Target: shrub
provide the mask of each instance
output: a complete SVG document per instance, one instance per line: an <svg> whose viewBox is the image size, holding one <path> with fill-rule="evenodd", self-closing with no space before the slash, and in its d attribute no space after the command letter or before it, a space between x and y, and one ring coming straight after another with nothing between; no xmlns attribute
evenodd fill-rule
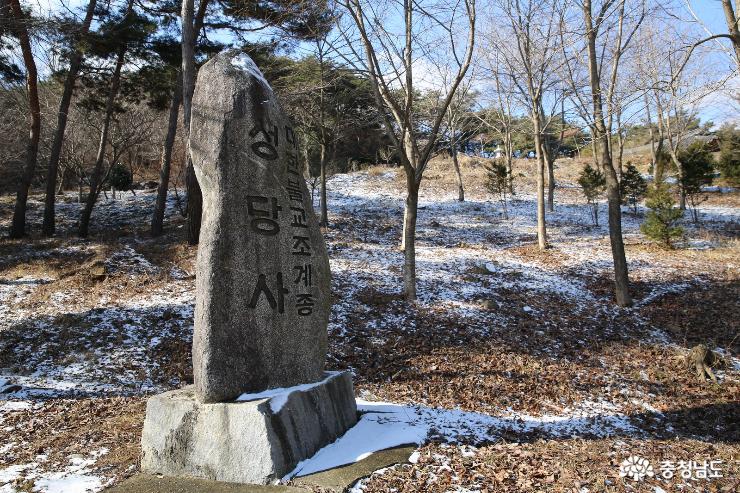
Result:
<svg viewBox="0 0 740 493"><path fill-rule="evenodd" d="M110 186L117 190L124 191L130 189L133 182L133 176L130 170L126 166L121 163L117 163L112 166L107 179Z"/></svg>
<svg viewBox="0 0 740 493"><path fill-rule="evenodd" d="M486 187L488 191L499 199L503 207L503 215L505 219L508 219L507 205L507 194L509 193L510 179L510 175L505 164L499 160L495 160L490 166L486 166Z"/></svg>
<svg viewBox="0 0 740 493"><path fill-rule="evenodd" d="M606 187L606 183L605 176L599 171L587 164L581 173L578 179L578 184L581 186L584 197L585 196L590 207L591 217L594 225L598 226L598 199L603 193Z"/></svg>
<svg viewBox="0 0 740 493"><path fill-rule="evenodd" d="M629 204L635 213L637 212L637 203L644 198L647 192L647 182L641 175L637 169L632 163L628 162L625 170L621 177L620 186L620 192L623 204Z"/></svg>
<svg viewBox="0 0 740 493"><path fill-rule="evenodd" d="M667 185L663 183L657 183L648 190L646 204L649 210L646 215L646 219L640 227L641 231L650 239L660 243L669 248L673 248L673 241L683 236L683 228L677 225L678 221L682 218L683 214L681 210L675 207L675 202Z"/></svg>
<svg viewBox="0 0 740 493"><path fill-rule="evenodd" d="M691 211L694 222L698 222L699 216L697 206L707 199L707 196L701 197L702 186L712 184L714 168L713 170L714 161L709 151L700 143L695 143L679 153L678 157L682 170L680 181L683 192L691 207Z"/></svg>
<svg viewBox="0 0 740 493"><path fill-rule="evenodd" d="M722 127L718 133L721 142L720 147L720 153L717 165L718 170L721 172L723 178L731 185L736 186L740 185L740 130L732 125L728 124Z"/></svg>

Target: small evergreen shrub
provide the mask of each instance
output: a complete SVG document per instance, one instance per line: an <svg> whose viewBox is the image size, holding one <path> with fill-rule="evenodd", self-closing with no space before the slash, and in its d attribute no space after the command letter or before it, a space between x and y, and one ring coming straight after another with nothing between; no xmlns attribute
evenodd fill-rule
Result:
<svg viewBox="0 0 740 493"><path fill-rule="evenodd" d="M679 153L678 158L682 168L682 174L680 178L680 182L686 198L691 208L692 218L695 223L699 221L698 205L707 200L707 195L702 196L702 187L711 184L713 180L714 167L714 161L709 151L700 143L695 143Z"/></svg>
<svg viewBox="0 0 740 493"><path fill-rule="evenodd" d="M733 135L732 138L728 138L721 144L719 157L717 167L720 172L722 177L731 185L736 186L740 186L740 132L737 132L737 135Z"/></svg>
<svg viewBox="0 0 740 493"><path fill-rule="evenodd" d="M510 175L505 164L499 160L495 160L490 166L486 166L486 188L491 194L498 198L502 205L504 219L508 219L507 202L507 196L509 192L510 180Z"/></svg>
<svg viewBox="0 0 740 493"><path fill-rule="evenodd" d="M112 167L108 176L108 184L116 190L125 191L130 189L133 183L133 177L131 171L126 166L121 163L115 163Z"/></svg>
<svg viewBox="0 0 740 493"><path fill-rule="evenodd" d="M623 204L629 205L633 208L633 212L637 214L637 205L645 196L647 192L647 182L641 175L637 169L632 163L628 162L625 170L622 175L620 183L620 192Z"/></svg>
<svg viewBox="0 0 740 493"><path fill-rule="evenodd" d="M581 173L578 179L578 183L581 187L584 195L590 207L591 218L595 226L598 226L598 198L604 193L606 186L605 176L599 171L595 169L588 163Z"/></svg>
<svg viewBox="0 0 740 493"><path fill-rule="evenodd" d="M683 215L682 211L676 207L675 201L667 185L663 183L658 183L648 189L646 204L649 210L646 215L646 219L640 226L641 231L650 239L663 245L668 248L673 248L674 241L682 237L684 232L682 227L677 225Z"/></svg>

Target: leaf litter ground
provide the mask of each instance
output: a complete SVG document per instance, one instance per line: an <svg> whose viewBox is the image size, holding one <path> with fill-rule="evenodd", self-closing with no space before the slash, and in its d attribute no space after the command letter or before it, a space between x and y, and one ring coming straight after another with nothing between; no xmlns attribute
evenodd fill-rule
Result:
<svg viewBox="0 0 740 493"><path fill-rule="evenodd" d="M587 207L566 179L556 191L556 212L548 214L549 250L536 249L533 197L524 183L503 220L500 205L483 194L475 169L468 169L467 202L457 203L453 185L440 167L430 169L422 192L417 249L419 302L406 304L400 292L403 258L398 246L403 208L402 181L395 170L381 169L336 176L329 181L331 226L326 232L333 275L329 369L351 369L368 425L421 444L411 464L381 470L354 486L354 491L722 491L733 491L738 475L740 372L738 249L740 209L737 192L716 194L703 206L701 226L687 225L687 240L678 251L666 251L647 243L639 232L640 215L624 214L624 231L636 305L628 310L612 304L610 253L606 226L591 227ZM99 229L86 242L71 236L0 243L0 491L97 491L138 471L139 435L147 396L189 383L195 249L181 245L182 224L173 200L168 211L171 228L158 240L145 234L154 194L141 192L101 204L93 217ZM619 477L619 464L632 454L647 458L657 468L661 461L721 461L722 479L653 478L638 482ZM718 386L700 382L681 362L687 348L702 341L718 348L725 361ZM80 208L69 195L60 209L62 226L71 232ZM39 197L29 203L31 228L38 230L43 206ZM0 235L8 229L12 203L0 200Z"/></svg>

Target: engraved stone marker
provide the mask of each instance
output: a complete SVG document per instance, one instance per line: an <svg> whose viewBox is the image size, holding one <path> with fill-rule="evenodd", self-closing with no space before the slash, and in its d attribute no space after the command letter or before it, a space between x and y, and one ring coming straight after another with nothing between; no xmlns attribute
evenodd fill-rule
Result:
<svg viewBox="0 0 740 493"><path fill-rule="evenodd" d="M203 216L197 263L195 323L193 358L195 385L150 397L142 434L141 470L148 473L202 478L232 482L270 484L290 473L298 464L338 438L357 422L357 412L350 372L324 372L330 304L330 273L326 248L313 211L299 164L295 136L268 83L249 57L234 49L217 55L200 69L193 101L190 152L203 193Z"/></svg>
<svg viewBox="0 0 740 493"><path fill-rule="evenodd" d="M203 217L197 261L195 323L193 347L194 380L197 398L203 402L220 402L233 399L244 393L317 381L322 378L327 345L326 332L330 307L330 274L325 244L311 206L299 159L296 137L271 88L250 58L236 50L219 54L200 69L194 94L191 130L191 156L203 194Z"/></svg>

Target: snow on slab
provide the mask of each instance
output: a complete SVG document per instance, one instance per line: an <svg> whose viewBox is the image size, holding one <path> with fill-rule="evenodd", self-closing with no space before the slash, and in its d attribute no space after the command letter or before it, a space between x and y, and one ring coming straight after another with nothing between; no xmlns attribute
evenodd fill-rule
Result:
<svg viewBox="0 0 740 493"><path fill-rule="evenodd" d="M304 476L325 470L356 462L366 458L378 451L387 449L406 444L420 444L424 442L430 431L425 423L416 423L393 413L368 413L362 415L358 423L335 442L321 449L312 457L299 463L294 470L286 476L285 480L298 476Z"/></svg>
<svg viewBox="0 0 740 493"><path fill-rule="evenodd" d="M321 381L307 384L303 384L287 388L280 388L270 389L257 393L243 393L235 401L252 401L264 399L270 399L270 406L273 413L279 412L286 403L290 395L295 392L305 392L313 388L323 385L342 372L334 371L332 372L325 372L326 378Z"/></svg>
<svg viewBox="0 0 740 493"><path fill-rule="evenodd" d="M606 402L586 401L576 408L566 409L559 415L532 416L508 411L504 416L493 416L474 412L404 405L384 402L372 402L357 398L358 411L363 412L357 424L337 440L318 451L314 456L299 463L294 470L282 479L286 480L357 462L381 450L409 444L421 445L433 434L434 438L451 443L478 443L496 441L500 433L505 430L517 433L539 432L547 435L560 437L579 436L608 436L616 434L629 435L639 434L639 430L630 423L627 416L619 412L619 406ZM410 460L418 460L418 455L411 454Z"/></svg>

